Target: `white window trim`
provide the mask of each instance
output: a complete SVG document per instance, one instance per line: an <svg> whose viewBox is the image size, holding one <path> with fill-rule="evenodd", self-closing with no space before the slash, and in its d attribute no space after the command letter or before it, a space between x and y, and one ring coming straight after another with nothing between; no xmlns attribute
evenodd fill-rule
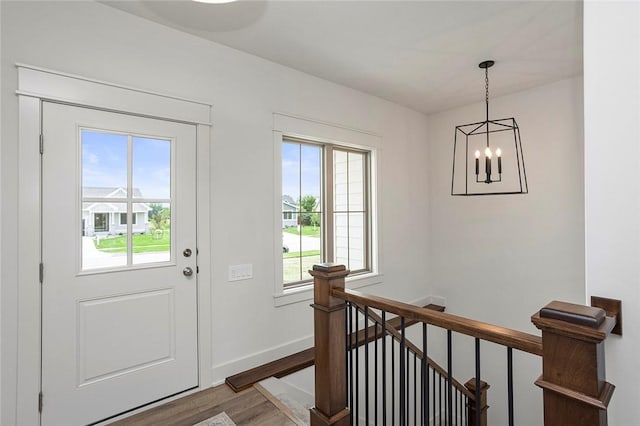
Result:
<svg viewBox="0 0 640 426"><path fill-rule="evenodd" d="M353 289L381 283L383 278L382 255L379 249L381 245L381 236L380 232L382 220L378 203L379 195L381 137L372 133L347 127L337 124L328 123L284 113L274 113L273 141L274 145L274 211L274 306L281 306L311 300L313 296L313 283L287 288L283 285L282 246L282 188L282 147L283 139L290 137L370 151L370 176L371 230L370 241L371 259L370 272L346 278L346 286Z"/></svg>
<svg viewBox="0 0 640 426"><path fill-rule="evenodd" d="M40 167L39 141L42 100L119 112L140 116L193 124L197 125L197 215L199 264L204 266L198 274L198 329L199 389L208 388L212 382L211 286L210 209L210 145L212 105L206 103L120 85L24 64L16 64L18 71L19 135L19 176L21 187L18 197L18 212L21 220L18 226L18 301L17 312L2 312L2 321L9 315L15 315L17 322L16 326L20 331L17 344L17 399L16 414L17 424L40 424L40 415L34 401L40 390L41 357L40 336L40 286L37 266L40 261L40 230L34 233L33 224L40 223Z"/></svg>

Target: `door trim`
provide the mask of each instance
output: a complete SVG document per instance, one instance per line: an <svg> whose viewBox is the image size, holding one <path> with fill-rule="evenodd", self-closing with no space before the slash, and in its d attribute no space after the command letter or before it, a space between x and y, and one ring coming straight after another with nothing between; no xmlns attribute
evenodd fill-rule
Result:
<svg viewBox="0 0 640 426"><path fill-rule="evenodd" d="M196 199L198 261L199 269L197 287L198 354L199 390L212 386L212 342L211 263L210 194L210 172L211 104L105 82L17 63L19 81L17 91L19 106L19 148L18 241L18 324L17 409L16 416L17 424L41 424L38 409L38 397L41 387L41 288L39 280L39 265L41 257L41 201L40 140L43 101L51 101L83 107L173 121L179 121L196 125L197 180ZM46 395L44 395L44 409L46 409Z"/></svg>

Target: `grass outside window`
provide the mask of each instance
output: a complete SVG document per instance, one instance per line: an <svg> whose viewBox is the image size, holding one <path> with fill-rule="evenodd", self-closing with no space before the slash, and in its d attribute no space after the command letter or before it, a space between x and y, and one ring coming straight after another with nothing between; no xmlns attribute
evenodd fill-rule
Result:
<svg viewBox="0 0 640 426"><path fill-rule="evenodd" d="M133 253L158 252L170 250L170 244L171 240L170 231L166 230L159 234L136 234L132 235ZM127 250L127 235L117 235L119 236L107 237L94 240L95 247L100 251L107 253L125 253Z"/></svg>

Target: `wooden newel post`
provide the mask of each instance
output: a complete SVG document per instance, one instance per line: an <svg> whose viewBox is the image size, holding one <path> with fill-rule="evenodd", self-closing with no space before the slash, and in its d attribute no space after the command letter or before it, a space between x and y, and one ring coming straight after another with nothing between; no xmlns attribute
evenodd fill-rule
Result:
<svg viewBox="0 0 640 426"><path fill-rule="evenodd" d="M535 384L543 389L544 411L544 426L607 426L607 408L615 387L605 380L604 340L616 324L615 318L607 317L603 309L555 301L548 304L530 319L542 331L543 361L543 373Z"/></svg>
<svg viewBox="0 0 640 426"><path fill-rule="evenodd" d="M481 380L480 383L480 402L469 399L469 404L467 408L468 411L467 416L468 420L467 424L471 426L476 426L476 412L479 412L481 426L487 426L488 410L489 407L487 403L487 392L490 387L487 383ZM476 391L476 378L471 378L466 382L464 386L475 395Z"/></svg>
<svg viewBox="0 0 640 426"><path fill-rule="evenodd" d="M346 382L347 372L346 363L345 304L343 300L331 296L331 289L336 288L344 289L345 279L349 272L344 265L321 264L313 266L313 270L309 271L314 278L314 329L315 351L315 407L310 410L310 420L311 426L325 426L330 425L345 426L350 425L349 409L347 407L347 386Z"/></svg>

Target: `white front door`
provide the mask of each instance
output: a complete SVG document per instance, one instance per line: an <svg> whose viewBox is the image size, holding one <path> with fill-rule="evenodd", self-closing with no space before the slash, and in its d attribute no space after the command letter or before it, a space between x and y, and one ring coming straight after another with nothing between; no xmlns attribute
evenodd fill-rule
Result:
<svg viewBox="0 0 640 426"><path fill-rule="evenodd" d="M186 390L198 386L197 348L196 181L196 128L192 125L45 102L43 106L42 204L41 208L43 281L42 288L42 425L66 426L91 424Z"/></svg>

